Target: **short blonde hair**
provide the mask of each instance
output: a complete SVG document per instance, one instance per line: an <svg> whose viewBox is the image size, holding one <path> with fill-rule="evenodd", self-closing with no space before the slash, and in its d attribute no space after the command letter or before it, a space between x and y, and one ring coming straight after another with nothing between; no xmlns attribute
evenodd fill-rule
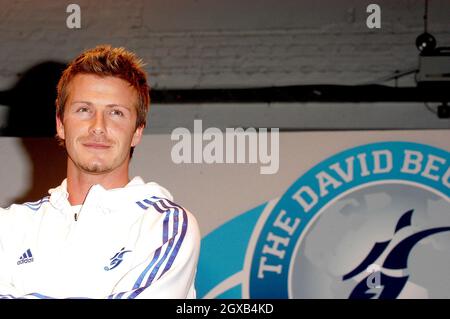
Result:
<svg viewBox="0 0 450 319"><path fill-rule="evenodd" d="M143 68L144 64L135 54L122 47L114 48L109 45L100 45L92 49L86 51L72 61L64 71L57 85L56 114L62 121L64 117L65 104L69 93L68 87L71 80L78 74L94 74L100 76L112 76L120 78L128 82L138 92L138 102L136 106L137 113L136 128L143 126L145 127L150 103L149 88L147 81L147 75Z"/></svg>

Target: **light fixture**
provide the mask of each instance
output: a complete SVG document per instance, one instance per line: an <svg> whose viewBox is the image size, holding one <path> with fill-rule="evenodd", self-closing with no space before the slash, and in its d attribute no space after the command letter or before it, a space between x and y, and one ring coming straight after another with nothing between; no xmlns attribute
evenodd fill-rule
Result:
<svg viewBox="0 0 450 319"><path fill-rule="evenodd" d="M421 53L423 55L431 54L434 50L436 47L436 39L431 34L427 32L428 26L428 0L425 0L425 10L423 18L424 20L424 33L420 34L416 39L416 46L417 48Z"/></svg>
<svg viewBox="0 0 450 319"><path fill-rule="evenodd" d="M416 46L419 51L424 55L429 54L433 52L436 46L436 39L430 34L426 32L424 32L416 38Z"/></svg>

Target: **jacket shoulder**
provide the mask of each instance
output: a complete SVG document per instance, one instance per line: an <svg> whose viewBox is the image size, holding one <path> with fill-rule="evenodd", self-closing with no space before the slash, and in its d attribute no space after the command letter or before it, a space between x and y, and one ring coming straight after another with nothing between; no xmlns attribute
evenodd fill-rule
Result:
<svg viewBox="0 0 450 319"><path fill-rule="evenodd" d="M195 237L199 237L200 235L198 223L194 215L188 210L182 206L167 198L154 196L135 202L139 209L152 216L151 217L159 219L162 222L170 220L178 224L189 233L195 235Z"/></svg>
<svg viewBox="0 0 450 319"><path fill-rule="evenodd" d="M32 202L26 202L18 205L16 206L21 206L24 208L26 208L32 211L38 211L44 204L49 202L49 196L45 196L39 200Z"/></svg>
<svg viewBox="0 0 450 319"><path fill-rule="evenodd" d="M37 218L41 215L39 214L45 206L49 204L48 197L45 197L35 202L27 202L20 204L13 204L6 208L0 210L0 231L2 235L6 233L10 234L17 233L15 234L22 233L30 225L34 224Z"/></svg>
<svg viewBox="0 0 450 319"><path fill-rule="evenodd" d="M24 214L36 212L40 210L42 208L47 204L49 203L49 196L45 196L47 197L44 197L39 200L32 202L26 202L19 204L13 204L6 208L2 208L2 215L4 216L6 215L11 216L16 214L20 214L24 213Z"/></svg>

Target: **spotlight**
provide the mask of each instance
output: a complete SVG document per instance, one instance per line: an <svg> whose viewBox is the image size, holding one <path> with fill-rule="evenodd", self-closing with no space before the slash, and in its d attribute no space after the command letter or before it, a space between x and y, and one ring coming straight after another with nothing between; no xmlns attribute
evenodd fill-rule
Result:
<svg viewBox="0 0 450 319"><path fill-rule="evenodd" d="M436 39L430 34L426 32L419 35L416 39L416 46L419 51L424 55L432 53L436 46Z"/></svg>

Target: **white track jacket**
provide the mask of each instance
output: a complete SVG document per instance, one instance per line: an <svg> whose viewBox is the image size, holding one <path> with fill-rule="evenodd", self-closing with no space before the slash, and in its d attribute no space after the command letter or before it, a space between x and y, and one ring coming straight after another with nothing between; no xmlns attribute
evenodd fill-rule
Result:
<svg viewBox="0 0 450 319"><path fill-rule="evenodd" d="M136 177L124 188L106 190L100 185L92 186L75 221L73 207L69 204L65 179L59 187L49 190L50 195L36 202L19 205L15 204L6 209L0 209L0 298L177 298L195 298L194 282L200 247L200 234L197 222L192 214L172 201L172 196L166 189L155 183L145 183L140 177Z"/></svg>

